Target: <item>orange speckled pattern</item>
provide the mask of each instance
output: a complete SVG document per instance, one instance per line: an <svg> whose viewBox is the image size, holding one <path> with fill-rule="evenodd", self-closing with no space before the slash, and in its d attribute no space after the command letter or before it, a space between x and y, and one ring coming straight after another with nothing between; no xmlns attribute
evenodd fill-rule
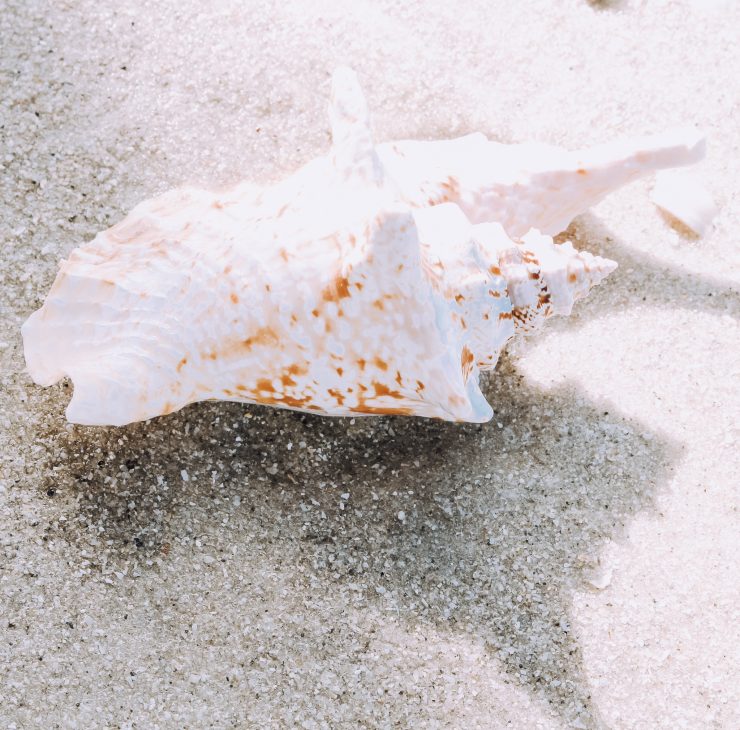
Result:
<svg viewBox="0 0 740 730"><path fill-rule="evenodd" d="M403 143L374 147L364 99L352 71L342 68L335 74L330 109L333 139L331 151L272 188L260 189L246 184L216 192L184 187L138 205L125 219L68 256L43 306L23 325L24 344L29 373L43 386L67 376L75 385L67 416L74 423L119 425L170 413L194 401L217 399L258 403L328 415L411 415L472 422L488 421L493 413L478 387L479 371L493 369L509 338L534 331L552 314L563 314L616 266L531 230L548 210L573 211L597 189L577 189L609 165L605 162L592 174L586 158L558 172L539 172L514 196L504 183L492 181L497 155L513 152L478 135L441 143ZM549 208L540 182L548 175L559 184L550 186ZM495 198L500 206L485 208Z"/></svg>

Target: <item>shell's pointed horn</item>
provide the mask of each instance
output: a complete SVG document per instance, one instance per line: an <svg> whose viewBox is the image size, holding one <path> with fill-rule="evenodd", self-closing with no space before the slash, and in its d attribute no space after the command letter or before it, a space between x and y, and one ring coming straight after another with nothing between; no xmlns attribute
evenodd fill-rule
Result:
<svg viewBox="0 0 740 730"><path fill-rule="evenodd" d="M379 183L382 179L382 168L376 153L370 127L368 107L355 72L347 67L341 67L333 71L331 97L328 110L332 136L331 160L337 171L349 178L357 178L365 182L374 182Z"/></svg>
<svg viewBox="0 0 740 730"><path fill-rule="evenodd" d="M679 128L662 134L624 141L618 141L553 157L543 154L539 169L534 174L540 185L556 192L552 194L549 212L541 220L538 227L545 233L554 235L566 229L573 219L595 205L611 192L656 170L693 164L701 160L705 153L705 142L701 133L691 128Z"/></svg>
<svg viewBox="0 0 740 730"><path fill-rule="evenodd" d="M590 169L619 168L630 177L647 172L695 164L704 157L706 150L705 137L698 130L688 127L678 127L658 135L647 136L632 140L602 145L576 154L581 157L582 167L587 173Z"/></svg>
<svg viewBox="0 0 740 730"><path fill-rule="evenodd" d="M330 118L332 125L332 132L341 134L343 125L350 125L361 124L365 126L369 126L369 115L366 100L360 86L356 73L349 67L343 66L336 69L332 75L331 99L329 109Z"/></svg>

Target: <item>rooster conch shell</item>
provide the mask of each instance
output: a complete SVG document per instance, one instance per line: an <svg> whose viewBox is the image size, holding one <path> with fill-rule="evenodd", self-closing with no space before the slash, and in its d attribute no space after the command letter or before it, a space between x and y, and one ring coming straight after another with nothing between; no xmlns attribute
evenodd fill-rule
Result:
<svg viewBox="0 0 740 730"><path fill-rule="evenodd" d="M647 170L692 162L700 153L701 142L692 134L576 153L538 146L495 144L478 135L443 142L403 142L374 146L365 103L352 71L341 68L334 76L330 114L334 142L328 156L314 160L285 181L265 190L243 184L224 194L184 187L138 205L123 221L72 252L62 266L44 304L23 326L26 361L33 380L49 386L67 375L75 388L67 413L69 421L92 425L120 425L172 412L198 400L215 399L267 404L328 415L401 414L474 422L488 421L493 413L478 387L479 372L493 367L509 338L536 330L549 315L570 313L572 306L617 265L553 240L545 233L554 233L607 192Z"/></svg>

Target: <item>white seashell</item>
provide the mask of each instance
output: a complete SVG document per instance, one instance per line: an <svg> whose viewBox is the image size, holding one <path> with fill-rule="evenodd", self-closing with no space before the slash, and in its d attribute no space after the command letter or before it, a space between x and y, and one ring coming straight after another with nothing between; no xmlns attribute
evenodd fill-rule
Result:
<svg viewBox="0 0 740 730"><path fill-rule="evenodd" d="M365 103L353 73L345 68L335 74L330 115L333 137L332 150L274 187L260 189L244 183L223 194L185 187L140 204L120 223L74 251L63 264L44 304L23 326L25 355L31 377L44 386L70 376L75 388L66 417L81 424L119 425L171 412L197 400L214 399L261 403L329 415L403 414L482 423L493 415L478 386L478 372L492 368L510 337L536 330L549 315L570 313L572 306L617 265L561 244L532 228L555 232L612 188L656 167L692 162L700 153L701 144L694 136L572 153L534 145L503 146L476 135L446 142L373 145Z"/></svg>
<svg viewBox="0 0 740 730"><path fill-rule="evenodd" d="M688 228L697 236L701 236L705 234L718 211L717 207L708 191L695 179L688 174L672 171L667 171L657 174L651 198L656 205Z"/></svg>

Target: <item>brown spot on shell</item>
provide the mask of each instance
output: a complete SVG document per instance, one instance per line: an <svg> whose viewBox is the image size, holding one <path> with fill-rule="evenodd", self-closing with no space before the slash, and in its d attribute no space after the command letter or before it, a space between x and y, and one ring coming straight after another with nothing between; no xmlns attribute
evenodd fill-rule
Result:
<svg viewBox="0 0 740 730"><path fill-rule="evenodd" d="M273 346L278 344L279 338L273 329L269 327L264 327L257 330L256 333L242 342L243 347L249 349L255 345L264 345Z"/></svg>
<svg viewBox="0 0 740 730"><path fill-rule="evenodd" d="M378 309L382 311L384 310L384 305L382 301L383 300L377 299L373 302L373 306Z"/></svg>
<svg viewBox="0 0 740 730"><path fill-rule="evenodd" d="M343 405L345 397L339 390L333 389L327 389L328 394L336 399L339 406Z"/></svg>
<svg viewBox="0 0 740 730"><path fill-rule="evenodd" d="M388 364L383 360L377 356L374 359L374 364L380 369L386 372L388 368Z"/></svg>
<svg viewBox="0 0 740 730"><path fill-rule="evenodd" d="M361 358L357 360L357 364L358 364L361 370L364 370L366 365L366 360L365 360Z"/></svg>
<svg viewBox="0 0 740 730"><path fill-rule="evenodd" d="M184 366L185 365L187 364L187 358L183 357L179 362L176 368L177 372L180 372Z"/></svg>
<svg viewBox="0 0 740 730"><path fill-rule="evenodd" d="M442 188L447 192L446 199L448 200L458 198L460 189L459 182L456 177L452 176L448 176L447 180L442 183Z"/></svg>
<svg viewBox="0 0 740 730"><path fill-rule="evenodd" d="M382 407L370 406L364 403L357 406L350 408L350 412L377 415L412 415L413 411L410 407L402 406L394 406Z"/></svg>
<svg viewBox="0 0 740 730"><path fill-rule="evenodd" d="M310 397L303 397L301 398L285 394L278 397L266 396L258 393L254 398L256 402L267 405L285 406L295 408L304 408L312 410L319 410L318 406L310 404Z"/></svg>
<svg viewBox="0 0 740 730"><path fill-rule="evenodd" d="M587 175L587 171L585 169L581 168L580 168L575 172L580 175Z"/></svg>
<svg viewBox="0 0 740 730"><path fill-rule="evenodd" d="M237 304L239 301L237 294L233 293L231 293L230 298L232 302L232 303Z"/></svg>
<svg viewBox="0 0 740 730"><path fill-rule="evenodd" d="M472 372L475 359L471 350L466 345L462 347L461 358L461 367L464 381L467 381Z"/></svg>
<svg viewBox="0 0 740 730"><path fill-rule="evenodd" d="M530 319L532 315L532 308L528 306L523 308L515 307L512 310L512 317L516 320L521 323L525 323Z"/></svg>
<svg viewBox="0 0 740 730"><path fill-rule="evenodd" d="M501 276L501 271L499 267L493 265L489 267L489 272L494 275L497 276Z"/></svg>
<svg viewBox="0 0 740 730"><path fill-rule="evenodd" d="M455 295L455 301L459 304L466 299L465 298L460 292L459 294Z"/></svg>
<svg viewBox="0 0 740 730"><path fill-rule="evenodd" d="M570 273L568 276L568 281L572 283L575 283L577 280L577 275L574 273Z"/></svg>
<svg viewBox="0 0 740 730"><path fill-rule="evenodd" d="M385 396L394 397L392 398L401 399L404 397L399 391L388 388L385 384L374 381L373 380L372 384L374 388L376 397Z"/></svg>
<svg viewBox="0 0 740 730"><path fill-rule="evenodd" d="M323 290L322 295L323 300L328 302L332 301L337 302L344 298L350 297L348 277L336 277L332 283Z"/></svg>

